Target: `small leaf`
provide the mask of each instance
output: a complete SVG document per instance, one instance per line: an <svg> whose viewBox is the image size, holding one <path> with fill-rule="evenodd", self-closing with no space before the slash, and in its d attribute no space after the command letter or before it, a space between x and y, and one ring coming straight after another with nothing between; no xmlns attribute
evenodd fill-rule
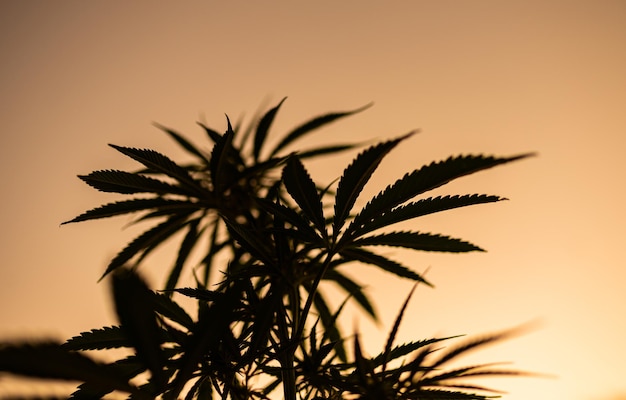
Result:
<svg viewBox="0 0 626 400"><path fill-rule="evenodd" d="M253 155L255 160L259 159L261 150L266 138L270 127L279 109L283 103L286 99L286 97L279 102L279 104L270 110L263 116L258 124L256 132L254 139L254 144Z"/></svg>
<svg viewBox="0 0 626 400"><path fill-rule="evenodd" d="M124 194L146 193L169 194L187 194L180 188L172 185L168 183L141 175L117 170L99 170L86 175L79 175L78 177L92 187L100 191Z"/></svg>
<svg viewBox="0 0 626 400"><path fill-rule="evenodd" d="M174 292L179 293L185 296L208 302L216 301L218 299L223 296L223 293L209 290L200 288L177 288L171 290Z"/></svg>
<svg viewBox="0 0 626 400"><path fill-rule="evenodd" d="M333 233L334 237L338 237L339 232L348 217L350 212L363 188L386 154L388 154L398 143L412 134L410 133L405 136L370 147L358 155L344 171L338 185L334 209Z"/></svg>
<svg viewBox="0 0 626 400"><path fill-rule="evenodd" d="M219 193L223 192L227 184L228 173L225 172L229 166L229 156L233 151L232 141L234 134L230 126L230 122L228 122L229 128L222 137L221 136L214 146L211 155L210 166L211 178L214 188L213 187L214 192ZM232 172L233 167L231 164L229 173Z"/></svg>
<svg viewBox="0 0 626 400"><path fill-rule="evenodd" d="M153 123L156 127L160 129L166 133L171 137L184 149L189 153L197 157L206 164L208 165L209 161L203 153L195 146L180 134L171 129L157 123Z"/></svg>
<svg viewBox="0 0 626 400"><path fill-rule="evenodd" d="M317 335L316 331L317 327L317 323L319 322L319 319L315 321L315 322L311 328L309 335L309 351L311 355L315 355L317 352L319 347L317 344Z"/></svg>
<svg viewBox="0 0 626 400"><path fill-rule="evenodd" d="M393 360L398 359L407 355L417 350L424 349L430 349L430 345L453 338L454 337L447 337L443 338L434 338L428 339L412 342L406 343L393 347L388 353L384 352L373 358L372 361L375 367L382 365L389 360ZM431 351L426 351L427 354Z"/></svg>
<svg viewBox="0 0 626 400"><path fill-rule="evenodd" d="M296 140L308 133L341 118L355 114L368 108L373 104L369 104L351 111L345 112L331 113L319 116L312 119L299 126L286 135L278 144L271 153L272 157L279 151Z"/></svg>
<svg viewBox="0 0 626 400"><path fill-rule="evenodd" d="M202 123L201 122L197 122L198 125L202 127L205 131L210 140L216 143L219 141L222 136L221 134Z"/></svg>
<svg viewBox="0 0 626 400"><path fill-rule="evenodd" d="M368 388L373 384L372 380L375 375L371 362L363 356L358 335L355 335L354 340L354 355L356 368L356 372L360 382L362 388Z"/></svg>
<svg viewBox="0 0 626 400"><path fill-rule="evenodd" d="M447 252L456 252L485 251L480 248L472 244L459 239L434 234L414 232L393 232L384 234L370 236L355 240L352 244L354 246L392 246L424 251Z"/></svg>
<svg viewBox="0 0 626 400"><path fill-rule="evenodd" d="M314 224L318 231L324 234L326 233L325 221L322 209L322 203L315 184L302 164L297 157L291 157L282 172L283 181L288 192L300 207L307 218Z"/></svg>

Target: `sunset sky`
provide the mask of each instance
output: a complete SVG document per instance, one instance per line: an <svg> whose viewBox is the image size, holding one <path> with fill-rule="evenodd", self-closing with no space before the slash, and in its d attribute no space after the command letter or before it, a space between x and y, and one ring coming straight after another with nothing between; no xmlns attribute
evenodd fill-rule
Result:
<svg viewBox="0 0 626 400"><path fill-rule="evenodd" d="M482 193L506 196L510 201L464 209L425 218L411 228L460 237L484 247L488 252L465 255L398 253L396 257L419 272L426 270L436 288L418 287L400 330L400 340L466 333L472 335L538 322L531 332L472 356L479 362L510 361L515 368L555 375L549 378L499 379L489 385L507 391L506 400L614 400L626 398L626 270L625 265L626 227L626 2L601 0L440 1L180 2L131 1L0 1L0 93L2 206L0 211L3 263L0 269L0 338L68 336L115 323L107 294L107 282L96 283L109 259L140 231L124 228L127 218L58 226L85 210L120 197L97 193L75 177L99 169L131 169L137 166L106 144L152 148L181 161L185 156L151 123L155 121L184 133L204 147L204 137L195 121L225 130L225 118L252 117L260 106L268 107L288 96L272 129L278 135L309 118L330 111L345 111L373 102L374 107L323 130L308 142L385 140L418 128L421 132L404 142L385 160L367 188L370 195L403 174L433 160L463 153L507 155L536 151L538 156L462 179L437 193ZM375 300L383 322L378 328L360 317L348 322L362 331L368 352L375 354L384 346L385 336L412 284L364 267L355 273ZM324 183L338 177L354 153L308 165L313 178ZM165 253L148 261L145 270L155 288L163 283L159 270L168 267L171 256ZM13 392L8 383L0 378L0 396Z"/></svg>

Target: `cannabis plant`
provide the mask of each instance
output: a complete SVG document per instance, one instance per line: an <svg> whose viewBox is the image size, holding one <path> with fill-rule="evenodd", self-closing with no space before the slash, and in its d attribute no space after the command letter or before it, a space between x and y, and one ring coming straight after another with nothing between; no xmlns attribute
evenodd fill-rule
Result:
<svg viewBox="0 0 626 400"><path fill-rule="evenodd" d="M489 335L447 348L442 345L452 337L437 337L396 344L395 340L410 294L399 313L380 352L372 357L364 353L357 334L346 336L338 324L345 304L352 301L373 320L378 319L371 301L358 282L345 273L345 264L365 263L402 278L430 286L422 274L375 250L381 246L436 252L462 252L483 251L480 247L458 238L410 230L392 230L394 224L455 208L502 201L500 196L472 194L427 197L427 193L457 178L527 157L529 154L500 157L477 155L454 156L410 171L355 209L356 202L371 176L386 155L413 134L407 134L364 148L332 183L316 183L305 166L307 160L356 148L357 144L338 144L293 150L295 142L332 122L364 110L324 114L308 121L285 134L270 148L267 138L282 101L246 127L226 121L224 132L200 124L208 143L199 147L174 130L158 125L192 160L179 164L158 151L115 145L110 147L141 164L135 172L104 168L78 177L98 191L128 195L125 199L93 208L66 222L72 223L130 214L138 215L132 222L151 225L111 259L101 278L109 280L119 324L84 332L64 342L4 343L0 348L0 370L10 373L80 382L71 399L100 399L117 391L135 399L318 399L486 399L496 392L467 380L474 377L519 374L494 364L447 367L468 351L507 337L510 332ZM162 289L150 290L138 271L144 260L168 239L179 241ZM88 352L109 349L127 349L122 358L109 362L95 361ZM318 289L331 282L344 292L343 301L331 301ZM181 276L193 277L193 285L181 285ZM179 305L185 297L187 307Z"/></svg>

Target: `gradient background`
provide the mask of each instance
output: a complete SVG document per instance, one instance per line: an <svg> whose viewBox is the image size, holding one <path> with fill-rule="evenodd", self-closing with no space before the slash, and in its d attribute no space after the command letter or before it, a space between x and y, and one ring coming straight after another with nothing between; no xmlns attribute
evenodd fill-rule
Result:
<svg viewBox="0 0 626 400"><path fill-rule="evenodd" d="M369 186L370 194L407 171L452 154L481 152L505 155L536 150L540 156L466 178L442 191L448 193L480 192L510 197L508 202L464 209L422 219L414 228L462 237L488 249L487 253L461 255L397 254L405 263L427 274L437 289L418 288L401 329L401 340L462 333L475 334L539 320L542 326L531 333L476 354L476 361L513 361L516 368L555 374L557 378L500 379L493 385L511 393L505 399L566 400L615 399L626 390L626 297L624 272L626 88L626 1L569 1L229 2L112 2L82 1L0 1L0 92L2 208L2 265L0 269L0 338L55 336L61 338L113 323L106 283L95 284L107 262L138 230L122 230L125 218L59 227L59 223L113 198L90 189L74 177L101 168L135 168L135 164L107 147L106 143L154 148L180 160L183 155L150 123L154 120L183 132L200 144L204 138L195 121L202 120L219 129L225 129L224 112L234 119L289 96L273 129L278 134L315 115L329 111L346 110L374 101L375 107L320 132L314 141L388 139L419 127L423 132L404 143L385 161ZM379 328L356 316L352 325L364 333L368 352L377 352L411 284L364 268L355 272L376 299L383 322ZM315 179L325 183L339 175L350 154L308 166ZM147 272L170 262L168 253L149 260ZM0 379L2 396L22 386ZM151 280L160 286L158 273Z"/></svg>

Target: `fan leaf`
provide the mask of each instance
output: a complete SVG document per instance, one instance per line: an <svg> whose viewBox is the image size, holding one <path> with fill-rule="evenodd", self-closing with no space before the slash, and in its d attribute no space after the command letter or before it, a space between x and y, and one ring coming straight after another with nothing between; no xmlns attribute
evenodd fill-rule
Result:
<svg viewBox="0 0 626 400"><path fill-rule="evenodd" d="M355 217L352 225L357 228L363 225L367 226L368 222L376 219L380 216L398 206L427 191L434 189L460 177L500 165L525 158L533 155L529 153L510 157L497 158L492 156L474 155L451 157L444 161L432 163L404 176L371 199L361 211Z"/></svg>

